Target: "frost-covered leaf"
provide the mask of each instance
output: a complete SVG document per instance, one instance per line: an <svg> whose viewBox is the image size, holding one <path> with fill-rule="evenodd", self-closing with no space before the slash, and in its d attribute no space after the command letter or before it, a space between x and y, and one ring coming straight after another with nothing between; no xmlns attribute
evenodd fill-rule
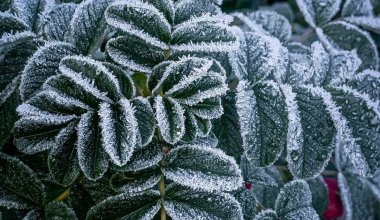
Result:
<svg viewBox="0 0 380 220"><path fill-rule="evenodd" d="M331 94L331 98L339 109L336 109L334 118L336 127L341 129L338 132L339 143L345 145L344 151L360 175L367 176L376 172L380 166L380 152L377 146L379 145L380 137L378 134L380 126L380 114L378 101L376 102L372 101L367 94L360 92L345 85L337 87L331 87L326 90Z"/></svg>
<svg viewBox="0 0 380 220"><path fill-rule="evenodd" d="M355 49L358 55L362 62L362 65L360 66L360 70L371 69L378 70L379 57L377 49L375 44L371 36L366 32L360 29L356 26L342 21L334 21L336 22L331 22L323 27L323 34L332 45L337 48L350 51Z"/></svg>
<svg viewBox="0 0 380 220"><path fill-rule="evenodd" d="M11 11L15 14L20 18L25 21L31 30L37 33L40 30L41 26L41 20L45 10L49 7L50 2L46 0L14 0L11 7Z"/></svg>
<svg viewBox="0 0 380 220"><path fill-rule="evenodd" d="M16 77L20 75L22 71L30 56L36 51L38 47L41 42L35 39L33 35L25 34L20 33L15 35L7 35L0 39L0 63L1 67L0 78L0 91L3 91ZM9 37L11 39L5 39Z"/></svg>
<svg viewBox="0 0 380 220"><path fill-rule="evenodd" d="M271 36L278 38L281 42L285 42L289 40L292 32L290 23L289 22L286 18L279 14L273 11L266 11L261 10L251 13L248 14L247 17L261 28L263 33L268 34ZM250 31L254 31L256 30L252 30Z"/></svg>
<svg viewBox="0 0 380 220"><path fill-rule="evenodd" d="M134 71L140 71L146 73L151 73L153 67L158 63L164 60L164 52L162 48L157 46L138 37L133 35L129 36L122 36L109 40L106 47L107 56L113 61Z"/></svg>
<svg viewBox="0 0 380 220"><path fill-rule="evenodd" d="M322 95L311 91L310 88L303 88L301 87L292 89L288 86L282 86L283 93L286 94L286 103L288 111L288 118L289 122L288 126L287 149L287 157L288 167L294 176L307 179L316 177L324 168L331 156L336 132L332 117L327 109L329 103L325 103Z"/></svg>
<svg viewBox="0 0 380 220"><path fill-rule="evenodd" d="M344 20L350 23L361 27L366 30L373 32L377 34L380 34L380 17L372 17L359 16L355 17L348 17L344 18Z"/></svg>
<svg viewBox="0 0 380 220"><path fill-rule="evenodd" d="M240 63L240 70L238 70L233 65L233 69L238 78L247 80L253 84L254 84L264 79L270 75L281 75L279 72L284 68L283 64L287 51L281 44L278 39L258 33L250 32L244 33L245 45L243 42L241 45L240 51L236 53L243 53L236 56L235 61L236 62ZM230 62L234 62L233 60Z"/></svg>
<svg viewBox="0 0 380 220"><path fill-rule="evenodd" d="M71 21L70 26L70 40L81 53L85 55L89 54L93 52L99 47L103 40L106 30L106 25L105 20L104 13L106 9L110 4L114 0L85 0L77 7Z"/></svg>
<svg viewBox="0 0 380 220"><path fill-rule="evenodd" d="M25 165L20 161L2 153L0 153L0 206L7 208L26 209L39 206L43 203L45 195L43 189L43 185L30 168Z"/></svg>
<svg viewBox="0 0 380 220"><path fill-rule="evenodd" d="M380 73L376 71L370 70L366 70L362 72L355 74L353 78L347 82L348 85L362 93L368 94L369 98L373 100L380 100L380 90L377 88L380 88Z"/></svg>
<svg viewBox="0 0 380 220"><path fill-rule="evenodd" d="M166 212L173 220L190 219L234 219L239 220L243 219L242 211L238 201L232 196L226 193L216 191L212 192L198 189L197 190L190 188L174 184L167 186L165 197L163 202Z"/></svg>
<svg viewBox="0 0 380 220"><path fill-rule="evenodd" d="M185 124L184 111L180 104L170 97L166 98L161 98L163 97L159 96L155 98L155 104L154 106L156 119L158 124L158 128L160 129L160 133L165 141L169 143L173 144L177 142L181 139L184 134L185 130Z"/></svg>
<svg viewBox="0 0 380 220"><path fill-rule="evenodd" d="M157 170L149 171L145 170L143 171L130 173L132 172L118 174L114 175L111 180L111 186L117 191L123 193L135 193L144 191L156 187L159 182L161 178L161 173Z"/></svg>
<svg viewBox="0 0 380 220"><path fill-rule="evenodd" d="M295 180L286 184L278 196L275 207L276 214L278 215L279 219L289 220L294 219L316 220L319 219L318 215L312 206L312 195L308 185L305 181L301 180Z"/></svg>
<svg viewBox="0 0 380 220"><path fill-rule="evenodd" d="M70 44L62 42L53 42L49 43L38 49L28 61L23 71L20 88L21 92L21 96L24 101L29 99L29 98L37 93L41 88L44 82L51 76L58 74L58 67L60 63L61 59L68 55L74 55L76 52L74 47Z"/></svg>
<svg viewBox="0 0 380 220"><path fill-rule="evenodd" d="M251 182L252 186L252 191L254 194L257 201L265 207L270 208L274 208L277 197L280 191L284 184L283 179L280 172L276 167L272 166L267 168L256 168L260 172L255 173L255 181ZM243 173L247 171L243 169L242 170L244 178L251 179L251 177L245 173Z"/></svg>
<svg viewBox="0 0 380 220"><path fill-rule="evenodd" d="M0 146L3 146L8 140L11 135L13 128L14 124L18 119L19 118L16 112L16 107L20 104L21 100L19 94L19 90L18 88L20 80L20 77L15 77L17 78L13 80L13 82L8 85L0 94Z"/></svg>
<svg viewBox="0 0 380 220"><path fill-rule="evenodd" d="M55 141L56 145L49 153L48 161L49 169L54 181L60 184L65 185L69 185L76 179L80 172L75 146L77 140L76 129L76 123L70 123L67 127L61 130L57 136Z"/></svg>
<svg viewBox="0 0 380 220"><path fill-rule="evenodd" d="M328 206L329 197L328 196L328 189L326 184L322 176L319 176L314 179L311 179L307 181L308 185L309 185L312 196L312 205L318 214L318 215L322 217L324 213Z"/></svg>
<svg viewBox="0 0 380 220"><path fill-rule="evenodd" d="M99 62L89 58L81 56L67 56L60 62L59 69L62 74L56 78L52 77L44 84L47 84L55 90L63 90L62 92L90 104L93 99L97 106L100 101L112 102L119 99L120 88L117 80L115 76L111 74L107 68ZM58 85L61 83L65 83L66 79L72 84L70 89L65 88L64 85ZM77 86L79 91L75 91ZM63 75L60 79L59 77Z"/></svg>
<svg viewBox="0 0 380 220"><path fill-rule="evenodd" d="M239 45L238 39L237 37L229 26L220 22L216 23L204 21L196 21L190 22L185 22L179 25L175 29L172 34L171 47L174 53L179 52L228 52L233 51L238 49Z"/></svg>
<svg viewBox="0 0 380 220"><path fill-rule="evenodd" d="M148 100L148 99L141 97L137 97L130 101L132 105L135 110L134 115L137 121L138 127L137 138L138 144L138 145L145 146L151 142L155 131L156 125L155 117L152 106L151 105Z"/></svg>
<svg viewBox="0 0 380 220"><path fill-rule="evenodd" d="M253 86L249 85L249 83L245 81L240 81L237 91L238 91L236 105L239 116L240 127L243 143L244 153L251 162L256 166L267 166L273 164L277 158L281 155L286 143L287 127L288 122L285 98L278 85L273 81L264 81Z"/></svg>
<svg viewBox="0 0 380 220"><path fill-rule="evenodd" d="M196 104L191 107L191 112L198 116L199 117L205 119L213 119L221 117L223 114L223 108L221 100L222 99L218 97L214 97L212 98L206 99L201 102Z"/></svg>
<svg viewBox="0 0 380 220"><path fill-rule="evenodd" d="M293 22L294 22L295 16L295 14L290 4L286 2L275 2L275 3L269 6L262 6L261 5L260 10L273 11L274 11L288 19L288 21Z"/></svg>
<svg viewBox="0 0 380 220"><path fill-rule="evenodd" d="M106 218L111 219L116 219L120 218L127 219L134 219L138 220L147 219L152 219L159 210L161 201L160 200L160 195L158 191L144 191L146 192L135 193L133 194L129 193L121 194L108 198L92 207L88 213L86 218L87 220L94 219L102 219Z"/></svg>
<svg viewBox="0 0 380 220"><path fill-rule="evenodd" d="M342 14L342 17L365 16L369 16L367 17L373 16L373 6L370 0L346 0L343 6L341 14Z"/></svg>
<svg viewBox="0 0 380 220"><path fill-rule="evenodd" d="M17 32L20 32L29 30L28 24L24 21L18 17L17 17L10 13L4 12L0 12L0 26L1 24L0 32L0 36L2 36L7 33L9 34L13 34Z"/></svg>
<svg viewBox="0 0 380 220"><path fill-rule="evenodd" d="M378 171L370 178L366 180L368 180L367 183L371 189L374 195L379 201L380 199L380 171Z"/></svg>
<svg viewBox="0 0 380 220"><path fill-rule="evenodd" d="M168 21L165 17L163 13L161 12L149 2L137 1L120 1L112 4L107 10L105 14L107 23L111 26L120 30L126 35L136 36L134 39L139 39L157 47L163 49L167 49L166 43L170 42L171 30L171 26Z"/></svg>
<svg viewBox="0 0 380 220"><path fill-rule="evenodd" d="M130 99L136 95L136 89L133 81L126 71L119 67L113 64L109 63L103 63L103 64L112 75L117 79L121 94L125 97L125 98Z"/></svg>
<svg viewBox="0 0 380 220"><path fill-rule="evenodd" d="M179 184L196 189L202 189L210 191L215 190L231 191L238 188L242 184L242 179L240 171L234 159L228 156L222 151L218 149L208 148L201 146L191 146L187 145L178 147L170 151L164 159L164 163L165 167L162 168L162 172L164 173L165 177Z"/></svg>
<svg viewBox="0 0 380 220"><path fill-rule="evenodd" d="M203 58L187 57L183 57L178 62L166 63L156 66L154 73L149 81L149 86L153 94L161 93L167 95L183 105L193 106L206 100L209 99L224 95L228 88L227 87L224 68L217 61ZM198 114L203 118L213 118L217 116L203 114Z"/></svg>
<svg viewBox="0 0 380 220"><path fill-rule="evenodd" d="M27 101L23 104L18 107L17 110L20 116L31 116L35 115L39 116L47 112L53 114L57 114L57 112L67 115L80 115L92 109L84 103L67 96L58 93L54 91L46 90L40 92Z"/></svg>
<svg viewBox="0 0 380 220"><path fill-rule="evenodd" d="M98 112L100 120L101 133L102 139L102 143L103 147L110 157L111 161L115 164L119 166L123 166L128 162L131 157L135 147L136 141L137 129L137 124L136 119L134 116L134 111L130 102L126 99L121 99L118 104L114 107L107 103L102 103Z"/></svg>
<svg viewBox="0 0 380 220"><path fill-rule="evenodd" d="M278 218L277 214L273 210L269 209L262 211L255 216L254 219L255 220L277 220Z"/></svg>
<svg viewBox="0 0 380 220"><path fill-rule="evenodd" d="M78 133L77 150L79 163L80 167L84 174L88 179L94 180L98 179L107 171L108 165L108 158L107 154L103 148L101 144L101 129L99 123L99 118L95 112L89 112L82 115L77 127Z"/></svg>
<svg viewBox="0 0 380 220"><path fill-rule="evenodd" d="M70 27L70 23L73 16L76 8L76 4L70 3L64 3L62 4L56 5L52 8L50 12L44 16L43 25L43 31L46 39L50 41L62 41L66 40L68 33L69 35Z"/></svg>
<svg viewBox="0 0 380 220"><path fill-rule="evenodd" d="M205 14L216 15L218 15L222 13L221 9L215 4L213 0L209 1L199 0L181 0L176 2L175 7L175 13L174 22L175 24L179 24L191 19L191 18L195 17L199 17Z"/></svg>
<svg viewBox="0 0 380 220"><path fill-rule="evenodd" d="M222 97L222 105L224 110L224 114L220 118L213 121L213 131L218 140L218 148L222 149L227 155L236 157L242 155L243 153L242 140L241 136L237 110L236 109L236 94L229 91L226 96Z"/></svg>
<svg viewBox="0 0 380 220"><path fill-rule="evenodd" d="M198 130L198 125L197 120L194 115L190 112L189 111L185 111L184 116L185 120L184 124L185 128L185 131L181 141L186 142L190 142L194 140L196 138L199 131Z"/></svg>
<svg viewBox="0 0 380 220"><path fill-rule="evenodd" d="M159 144L155 141L153 141L143 149L134 152L133 155L126 165L122 167L122 170L128 172L134 172L150 168L157 166L163 157L163 154L161 149L161 145Z"/></svg>
<svg viewBox="0 0 380 220"><path fill-rule="evenodd" d="M366 219L370 220L375 219L373 204L374 200L373 194L363 178L356 174L346 172L344 173L338 173L338 179L342 202L344 207L345 212L344 216L346 220L362 219Z"/></svg>
<svg viewBox="0 0 380 220"><path fill-rule="evenodd" d="M23 220L38 220L43 218L43 213L40 212L42 211L35 209L34 209L30 211L24 216Z"/></svg>
<svg viewBox="0 0 380 220"><path fill-rule="evenodd" d="M197 135L201 137L205 137L208 136L211 131L212 127L212 124L210 120L206 119L198 118L200 117L196 116L195 117L197 123L198 131Z"/></svg>
<svg viewBox="0 0 380 220"><path fill-rule="evenodd" d="M38 115L34 115L23 117L15 123L14 132L15 139L14 141L17 147L21 152L31 154L37 153L55 147L55 138L61 130L67 126L72 122L78 118L71 115L66 115L66 116L54 114L42 113Z"/></svg>
<svg viewBox="0 0 380 220"><path fill-rule="evenodd" d="M216 148L218 145L219 140L217 138L213 132L210 132L208 136L202 137L199 136L188 144L192 145L205 146L213 148ZM179 145L184 144L184 142L179 142Z"/></svg>
<svg viewBox="0 0 380 220"><path fill-rule="evenodd" d="M257 207L255 195L254 196L253 190L246 189L245 187L241 187L241 188L237 190L238 191L234 193L234 196L238 202L239 202L242 209L243 215L246 220L252 219L252 218L257 212L256 206Z"/></svg>
<svg viewBox="0 0 380 220"><path fill-rule="evenodd" d="M64 220L67 219L77 220L77 218L73 209L69 207L63 202L61 201L62 202L53 201L46 205L45 210L45 218L48 219Z"/></svg>
<svg viewBox="0 0 380 220"><path fill-rule="evenodd" d="M247 156L242 156L240 160L240 167L243 177L244 181L246 182L272 187L278 187L280 186L278 176L275 170L275 168L271 167L266 168L260 167L258 167L251 163L246 157Z"/></svg>
<svg viewBox="0 0 380 220"><path fill-rule="evenodd" d="M340 8L341 2L343 1L339 0L296 0L298 7L303 15L304 18L307 23L314 28L318 26L322 25L328 22L336 15Z"/></svg>

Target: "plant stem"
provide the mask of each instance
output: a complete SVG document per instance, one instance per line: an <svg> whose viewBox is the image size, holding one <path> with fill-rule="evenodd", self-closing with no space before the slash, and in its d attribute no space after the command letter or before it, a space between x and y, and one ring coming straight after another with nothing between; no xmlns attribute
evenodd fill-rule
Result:
<svg viewBox="0 0 380 220"><path fill-rule="evenodd" d="M296 41L300 43L303 43L308 39L315 33L314 29L309 29L311 30L306 31L303 35L299 37Z"/></svg>
<svg viewBox="0 0 380 220"><path fill-rule="evenodd" d="M159 184L159 190L161 197L161 220L166 220L166 213L165 208L163 202L163 201L165 194L165 186L164 177L162 174Z"/></svg>

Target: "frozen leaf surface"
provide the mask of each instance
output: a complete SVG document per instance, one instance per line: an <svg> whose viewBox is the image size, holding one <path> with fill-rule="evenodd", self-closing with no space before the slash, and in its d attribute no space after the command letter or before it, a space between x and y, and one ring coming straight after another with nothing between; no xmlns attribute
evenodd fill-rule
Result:
<svg viewBox="0 0 380 220"><path fill-rule="evenodd" d="M166 178L167 178L181 185L187 186L194 189L200 189L210 191L217 190L230 191L236 189L241 185L242 179L240 171L234 159L224 154L224 152L218 149L206 148L203 146L185 146L187 145L171 150L164 160L165 167L162 170Z"/></svg>
<svg viewBox="0 0 380 220"><path fill-rule="evenodd" d="M2 153L0 155L0 198L0 206L7 208L25 209L33 207L37 207L43 203L44 197L43 185L30 168L28 167L20 161Z"/></svg>
<svg viewBox="0 0 380 220"><path fill-rule="evenodd" d="M328 22L336 15L340 8L341 2L341 0L296 0L296 2L307 23L314 28L318 26L322 25Z"/></svg>
<svg viewBox="0 0 380 220"><path fill-rule="evenodd" d="M44 16L43 25L43 29L46 39L50 41L65 41L70 31L70 23L73 16L75 12L76 6L76 4L70 3L66 3L54 6L48 14Z"/></svg>

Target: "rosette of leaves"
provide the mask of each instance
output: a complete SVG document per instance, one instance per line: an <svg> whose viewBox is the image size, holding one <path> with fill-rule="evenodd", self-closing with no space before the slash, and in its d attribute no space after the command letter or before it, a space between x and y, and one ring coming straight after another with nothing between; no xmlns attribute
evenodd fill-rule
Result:
<svg viewBox="0 0 380 220"><path fill-rule="evenodd" d="M330 159L336 142L343 141L346 145L345 150L361 175L370 176L374 174L379 167L379 151L375 146L371 147L372 143L378 143L379 114L377 90L378 80L377 73L370 71L372 76L360 77L363 73L356 74L360 69L361 62L357 54L353 51L332 50L328 53L320 43L314 43L311 48L302 51L292 48L288 49L281 45L278 40L267 33L246 31L238 33L241 39L240 50L230 55L230 59L234 72L240 80L237 90L236 99L236 108L239 115L240 130L243 142L244 154L255 166L270 166L276 161L286 147L288 167L294 176L308 179L313 178L323 171L325 166ZM362 121L358 127L358 121Z"/></svg>
<svg viewBox="0 0 380 220"><path fill-rule="evenodd" d="M174 2L173 0L143 1L135 0L133 1L118 1L112 4L107 10L105 14L105 18L107 23L111 29L116 31L115 37L108 41L106 48L106 58L132 70L150 74L153 70L153 67L166 60L175 60L184 55L196 55L202 57L213 57L217 58L230 52L237 49L238 45L237 37L228 25L233 18L222 13L218 5L211 1L196 0L188 1L183 0Z"/></svg>
<svg viewBox="0 0 380 220"><path fill-rule="evenodd" d="M356 49L358 55L362 62L359 68L360 72L366 69L378 70L379 66L379 55L374 41L370 34L367 31L379 34L380 28L380 18L374 14L372 2L369 0L350 0L342 2L342 1L329 0L325 1L303 0L296 0L297 4L305 20L310 27L315 30L318 37L328 51L335 49L347 50L349 51ZM332 20L337 17L339 19Z"/></svg>

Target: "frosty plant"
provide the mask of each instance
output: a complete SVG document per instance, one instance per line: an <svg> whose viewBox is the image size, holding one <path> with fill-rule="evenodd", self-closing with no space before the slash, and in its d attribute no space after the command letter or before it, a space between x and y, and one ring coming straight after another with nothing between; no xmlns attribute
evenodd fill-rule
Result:
<svg viewBox="0 0 380 220"><path fill-rule="evenodd" d="M380 23L370 0L344 1L327 0L323 1L297 0L299 11L294 12L288 4L277 4L257 10L227 14L221 11L221 0L88 0L82 1L12 0L0 4L0 67L0 144L1 148L0 159L0 218L20 219L238 219L260 220L337 218L343 211L332 212L333 201L343 201L345 219L375 219L379 217L380 183L380 82L378 46L372 37L379 37ZM294 13L301 14L309 27L297 27ZM338 181L340 193L325 184L323 176L329 176L328 183Z"/></svg>

